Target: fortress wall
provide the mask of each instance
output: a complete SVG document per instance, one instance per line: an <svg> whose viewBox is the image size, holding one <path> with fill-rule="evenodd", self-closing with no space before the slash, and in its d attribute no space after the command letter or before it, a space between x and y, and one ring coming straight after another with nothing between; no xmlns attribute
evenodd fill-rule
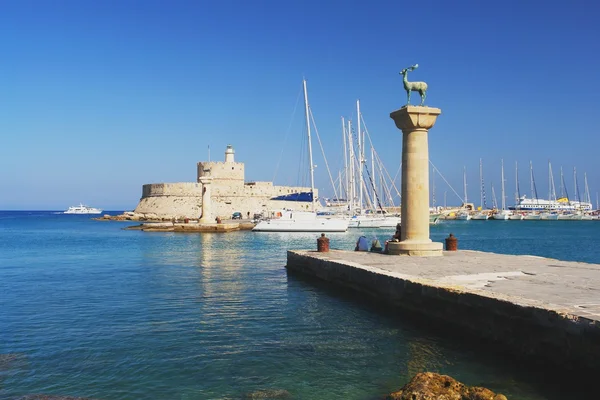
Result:
<svg viewBox="0 0 600 400"><path fill-rule="evenodd" d="M134 211L137 214L148 214L155 215L160 218L184 217L191 218L198 218L201 213L201 196L197 196L193 197L189 196L177 196L166 195L162 196L155 196L145 197L141 199Z"/></svg>
<svg viewBox="0 0 600 400"><path fill-rule="evenodd" d="M172 196L193 197L202 196L202 185L199 183L192 183L185 182L181 183L166 183L144 184L142 190L142 198L157 196Z"/></svg>
<svg viewBox="0 0 600 400"><path fill-rule="evenodd" d="M254 182L240 186L229 186L217 185L213 182L211 189L213 206L213 213L215 217L230 218L233 212L240 211L246 219L249 211L251 217L256 213L267 213L285 208L296 210L305 210L310 209L310 204L304 202L282 201L275 201L269 199L280 195L311 190L310 188L302 187L273 186L271 182ZM140 214L154 214L159 217L164 218L181 217L198 218L201 214L202 183L161 183L143 185L142 197L134 212ZM314 195L318 195L316 189Z"/></svg>

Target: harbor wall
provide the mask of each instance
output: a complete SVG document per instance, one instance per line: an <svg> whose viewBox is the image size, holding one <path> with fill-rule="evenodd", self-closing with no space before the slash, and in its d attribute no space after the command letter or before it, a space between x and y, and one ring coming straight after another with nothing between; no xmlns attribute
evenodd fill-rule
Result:
<svg viewBox="0 0 600 400"><path fill-rule="evenodd" d="M519 304L508 298L502 299L437 285L431 281L414 279L410 276L400 276L378 269L311 255L320 253L305 251L288 251L286 268L290 271L310 276L363 293L410 312L424 317L441 327L460 333L483 338L494 343L516 356L543 363L550 363L554 368L571 373L600 373L600 327L597 321L544 308Z"/></svg>

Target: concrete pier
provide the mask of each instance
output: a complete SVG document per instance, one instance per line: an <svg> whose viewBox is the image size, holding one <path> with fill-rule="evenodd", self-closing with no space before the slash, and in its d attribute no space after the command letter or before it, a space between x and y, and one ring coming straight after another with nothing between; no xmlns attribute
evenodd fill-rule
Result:
<svg viewBox="0 0 600 400"><path fill-rule="evenodd" d="M600 265L574 262L568 262L533 256L518 256L469 251L444 252L444 257L422 257L392 256L375 253L333 250L325 254L314 251L287 251L287 269L314 277L364 293L409 311L420 314L455 329L493 341L515 354L546 363L561 371L595 373L600 372Z"/></svg>

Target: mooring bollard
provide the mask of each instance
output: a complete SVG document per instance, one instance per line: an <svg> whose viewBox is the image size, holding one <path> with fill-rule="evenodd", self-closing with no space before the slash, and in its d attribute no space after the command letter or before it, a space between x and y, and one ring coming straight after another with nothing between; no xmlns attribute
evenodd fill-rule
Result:
<svg viewBox="0 0 600 400"><path fill-rule="evenodd" d="M458 247L458 240L451 232L448 237L445 239L446 251L457 251Z"/></svg>
<svg viewBox="0 0 600 400"><path fill-rule="evenodd" d="M317 251L320 252L329 252L330 239L325 236L325 232L320 235L322 236L317 239Z"/></svg>

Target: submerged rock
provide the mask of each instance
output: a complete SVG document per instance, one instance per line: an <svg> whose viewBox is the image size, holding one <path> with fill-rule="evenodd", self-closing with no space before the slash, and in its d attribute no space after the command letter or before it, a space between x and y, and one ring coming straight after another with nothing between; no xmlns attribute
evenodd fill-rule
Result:
<svg viewBox="0 0 600 400"><path fill-rule="evenodd" d="M67 396L53 395L35 394L31 394L33 395L28 395L18 398L18 400L96 400L91 398L77 397Z"/></svg>
<svg viewBox="0 0 600 400"><path fill-rule="evenodd" d="M287 390L279 389L266 389L262 390L258 390L244 395L243 399L247 400L278 399L291 399L291 394Z"/></svg>
<svg viewBox="0 0 600 400"><path fill-rule="evenodd" d="M416 374L400 391L392 393L386 397L386 400L508 400L503 394L496 394L488 389L480 387L469 387L457 381L449 376L428 372Z"/></svg>
<svg viewBox="0 0 600 400"><path fill-rule="evenodd" d="M26 356L22 353L6 353L4 354L0 354L0 371L2 370L6 370L11 368L17 363L20 361L24 360Z"/></svg>

